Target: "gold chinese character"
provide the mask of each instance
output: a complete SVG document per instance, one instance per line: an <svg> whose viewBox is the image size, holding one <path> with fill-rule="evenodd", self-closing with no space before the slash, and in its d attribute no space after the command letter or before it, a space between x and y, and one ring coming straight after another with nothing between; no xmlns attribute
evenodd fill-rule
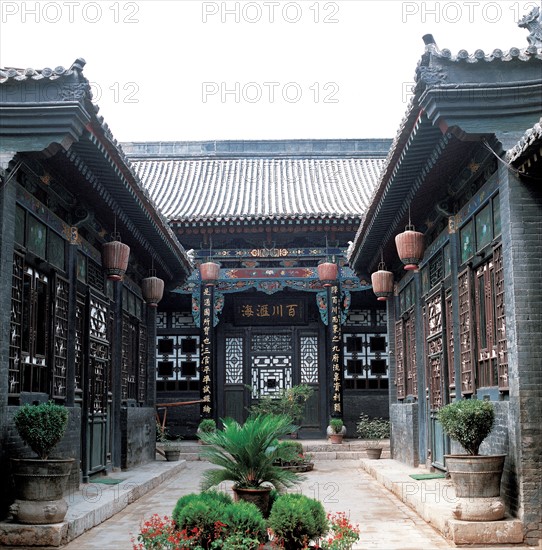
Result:
<svg viewBox="0 0 542 550"><path fill-rule="evenodd" d="M269 308L270 307L266 304L262 304L257 307L257 313L256 313L258 317L270 317Z"/></svg>
<svg viewBox="0 0 542 550"><path fill-rule="evenodd" d="M210 402L211 400L211 396L207 394L208 395L204 395L202 399L205 402Z"/></svg>
<svg viewBox="0 0 542 550"><path fill-rule="evenodd" d="M210 413L211 411L211 407L208 405L204 405L203 408L203 412L206 413Z"/></svg>
<svg viewBox="0 0 542 550"><path fill-rule="evenodd" d="M249 304L244 304L241 308L241 315L245 317L250 317L254 316L254 312L253 307Z"/></svg>
<svg viewBox="0 0 542 550"><path fill-rule="evenodd" d="M334 412L341 412L341 404L339 403L335 403L334 406Z"/></svg>
<svg viewBox="0 0 542 550"><path fill-rule="evenodd" d="M274 305L272 309L272 311L271 315L273 316L277 316L282 317L283 313L283 306L281 305Z"/></svg>
<svg viewBox="0 0 542 550"><path fill-rule="evenodd" d="M288 311L288 316L291 317L295 317L296 315L296 309L298 306L298 304L290 304L286 306Z"/></svg>
<svg viewBox="0 0 542 550"><path fill-rule="evenodd" d="M210 387L209 385L205 385L204 387L203 385L203 391L202 389L203 393L205 393L210 394L211 392Z"/></svg>
<svg viewBox="0 0 542 550"><path fill-rule="evenodd" d="M203 383L210 383L211 379L210 381L210 376L206 375L205 375L202 380Z"/></svg>
<svg viewBox="0 0 542 550"><path fill-rule="evenodd" d="M210 298L205 298L204 301L204 307L209 307L209 309L211 305L211 301Z"/></svg>
<svg viewBox="0 0 542 550"><path fill-rule="evenodd" d="M210 296L210 289L207 287L206 286L203 292L204 296Z"/></svg>

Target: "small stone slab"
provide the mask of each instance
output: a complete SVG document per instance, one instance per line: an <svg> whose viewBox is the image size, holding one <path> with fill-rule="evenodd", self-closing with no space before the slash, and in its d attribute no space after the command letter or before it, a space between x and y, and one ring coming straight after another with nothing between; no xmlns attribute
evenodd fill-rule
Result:
<svg viewBox="0 0 542 550"><path fill-rule="evenodd" d="M0 524L0 546L15 546L28 548L34 546L52 546L57 547L61 545L67 534L68 526L67 522L45 525L25 525L3 520Z"/></svg>
<svg viewBox="0 0 542 550"><path fill-rule="evenodd" d="M451 539L456 545L466 545L515 544L523 542L523 526L521 521L517 519L507 519L496 521L467 521L448 519L448 524L449 532L447 538Z"/></svg>

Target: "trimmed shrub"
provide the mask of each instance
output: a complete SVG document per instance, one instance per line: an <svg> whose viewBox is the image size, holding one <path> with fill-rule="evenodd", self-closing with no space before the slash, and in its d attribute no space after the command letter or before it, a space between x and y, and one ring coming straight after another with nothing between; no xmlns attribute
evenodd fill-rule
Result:
<svg viewBox="0 0 542 550"><path fill-rule="evenodd" d="M21 438L36 454L41 460L46 460L52 450L62 438L66 430L69 417L68 409L64 406L56 404L52 401L36 405L27 404L23 406L15 413L14 420L15 426Z"/></svg>
<svg viewBox="0 0 542 550"><path fill-rule="evenodd" d="M194 535L195 542L205 549L223 548L228 549L256 549L267 539L267 530L265 522L261 513L255 505L242 501L234 503L229 495L216 491L208 491L197 494L193 493L180 498L177 503L173 512L173 519L178 529Z"/></svg>
<svg viewBox="0 0 542 550"><path fill-rule="evenodd" d="M322 504L317 500L298 494L285 494L279 496L276 500L271 511L268 523L276 538L278 543L291 550L295 550L306 547L310 541L320 538L328 531L328 523L325 511Z"/></svg>
<svg viewBox="0 0 542 550"><path fill-rule="evenodd" d="M239 501L226 507L224 513L224 522L227 526L226 530L230 535L241 535L256 539L262 542L266 540L267 534L267 530L265 521L260 511L257 506L251 503L243 501Z"/></svg>

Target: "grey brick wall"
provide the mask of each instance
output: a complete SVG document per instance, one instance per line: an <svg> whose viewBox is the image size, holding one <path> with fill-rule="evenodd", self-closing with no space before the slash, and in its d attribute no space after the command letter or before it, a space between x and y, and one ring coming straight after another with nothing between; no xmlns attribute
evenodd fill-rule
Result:
<svg viewBox="0 0 542 550"><path fill-rule="evenodd" d="M156 427L155 412L154 408L146 407L123 407L121 411L122 440L121 453L121 465L122 469L126 469L134 467L138 465L147 463L155 459Z"/></svg>
<svg viewBox="0 0 542 550"><path fill-rule="evenodd" d="M361 413L365 413L372 417L376 417L389 418L389 401L388 390L376 390L372 391L367 391L363 392L345 391L343 396L345 413L343 419L347 429L347 437L357 438L356 424Z"/></svg>
<svg viewBox="0 0 542 550"><path fill-rule="evenodd" d="M521 182L504 167L500 167L501 187L501 204L507 321L506 326L509 350L510 399L509 422L510 454L514 462L510 467L508 484L516 489L508 495L512 509L517 509L518 516L524 521L526 543L534 543L542 538L542 365L542 286L539 281L542 270L542 188L538 185Z"/></svg>
<svg viewBox="0 0 542 550"><path fill-rule="evenodd" d="M392 422L391 445L392 458L411 466L417 467L420 461L418 447L419 436L418 407L418 403L407 403L403 404L391 404L390 409L390 418Z"/></svg>

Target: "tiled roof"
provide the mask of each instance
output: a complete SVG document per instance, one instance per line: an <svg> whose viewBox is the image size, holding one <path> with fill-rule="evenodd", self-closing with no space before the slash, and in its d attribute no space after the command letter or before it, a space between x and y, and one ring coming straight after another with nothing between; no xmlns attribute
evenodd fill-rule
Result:
<svg viewBox="0 0 542 550"><path fill-rule="evenodd" d="M17 82L28 80L56 80L56 79L74 74L77 70L81 70L85 63L83 59L79 58L74 63L68 70L62 66L58 66L53 69L49 68L38 69L28 68L24 69L18 68L0 68L0 85L10 80Z"/></svg>
<svg viewBox="0 0 542 550"><path fill-rule="evenodd" d="M511 163L515 163L525 155L534 144L538 142L539 148L542 141L542 116L540 119L532 128L528 129L516 145L507 152L506 159Z"/></svg>
<svg viewBox="0 0 542 550"><path fill-rule="evenodd" d="M253 219L263 220L268 219L321 217L340 218L359 218L366 210L384 161L380 158L239 158L227 159L132 160L132 164L157 206L172 221L231 221Z"/></svg>

